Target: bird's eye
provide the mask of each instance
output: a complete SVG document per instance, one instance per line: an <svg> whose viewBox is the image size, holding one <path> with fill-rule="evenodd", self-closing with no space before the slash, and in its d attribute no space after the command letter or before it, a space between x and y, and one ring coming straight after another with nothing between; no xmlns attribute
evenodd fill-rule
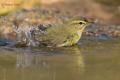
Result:
<svg viewBox="0 0 120 80"><path fill-rule="evenodd" d="M80 25L84 23L80 22L79 22Z"/></svg>

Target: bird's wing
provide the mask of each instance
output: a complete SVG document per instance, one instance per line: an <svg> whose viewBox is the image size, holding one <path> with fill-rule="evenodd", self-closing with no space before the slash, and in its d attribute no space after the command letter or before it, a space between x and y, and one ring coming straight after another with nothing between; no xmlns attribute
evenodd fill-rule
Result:
<svg viewBox="0 0 120 80"><path fill-rule="evenodd" d="M41 40L41 42L43 42L47 44L50 44L55 45L63 43L67 38L67 34L68 36L69 34L66 28L65 28L61 26L54 26L56 27L51 27L46 30L46 32L47 34L39 36L39 37Z"/></svg>

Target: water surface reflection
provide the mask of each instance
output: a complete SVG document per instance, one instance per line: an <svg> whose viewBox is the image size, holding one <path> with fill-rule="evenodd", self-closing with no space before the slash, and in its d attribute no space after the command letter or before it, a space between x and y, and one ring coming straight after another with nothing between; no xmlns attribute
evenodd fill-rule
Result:
<svg viewBox="0 0 120 80"><path fill-rule="evenodd" d="M61 48L57 49L45 48L47 49L43 48L29 49L28 48L24 49L17 49L11 50L1 49L4 51L0 52L0 79L3 80L34 80L32 79L39 80L67 80L65 79L74 80L79 80L81 75L84 73L84 66L85 66L82 54L81 55L80 49L76 46L77 47ZM4 52L6 54L1 54Z"/></svg>
<svg viewBox="0 0 120 80"><path fill-rule="evenodd" d="M107 42L109 41L105 42L98 42L81 44L80 46L67 47L61 48L43 48L45 47L39 48L18 48L0 47L0 80L120 80L120 43L119 41L111 42Z"/></svg>

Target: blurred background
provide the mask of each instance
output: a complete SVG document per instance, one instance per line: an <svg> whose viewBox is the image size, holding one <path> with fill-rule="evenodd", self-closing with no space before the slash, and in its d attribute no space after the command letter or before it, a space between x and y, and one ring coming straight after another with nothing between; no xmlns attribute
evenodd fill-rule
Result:
<svg viewBox="0 0 120 80"><path fill-rule="evenodd" d="M120 24L120 0L0 0L0 15L3 16L8 14L12 12L15 12L21 9L27 9L29 10L37 7L46 9L47 10L57 13L58 13L65 16L84 16L91 17L97 19L102 22L104 23L115 24Z"/></svg>

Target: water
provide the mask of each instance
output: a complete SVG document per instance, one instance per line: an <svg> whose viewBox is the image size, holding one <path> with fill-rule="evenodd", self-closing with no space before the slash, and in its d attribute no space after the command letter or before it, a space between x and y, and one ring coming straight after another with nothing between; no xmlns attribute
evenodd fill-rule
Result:
<svg viewBox="0 0 120 80"><path fill-rule="evenodd" d="M112 41L114 42L99 42L82 44L79 46L68 47L60 48L18 48L0 47L0 80L120 80L120 42L116 41Z"/></svg>

